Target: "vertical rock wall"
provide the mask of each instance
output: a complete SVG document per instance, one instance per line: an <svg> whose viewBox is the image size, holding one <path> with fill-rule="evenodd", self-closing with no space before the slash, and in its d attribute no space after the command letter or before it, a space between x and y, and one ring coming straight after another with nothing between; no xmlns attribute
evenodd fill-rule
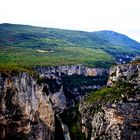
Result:
<svg viewBox="0 0 140 140"><path fill-rule="evenodd" d="M15 75L6 75L1 73L0 76L0 139L14 139L41 140L53 140L54 136L54 113L52 109L52 106L50 102L48 97L42 92L43 88L37 84L36 80L32 79L34 78L28 74L24 72L20 72L19 74Z"/></svg>

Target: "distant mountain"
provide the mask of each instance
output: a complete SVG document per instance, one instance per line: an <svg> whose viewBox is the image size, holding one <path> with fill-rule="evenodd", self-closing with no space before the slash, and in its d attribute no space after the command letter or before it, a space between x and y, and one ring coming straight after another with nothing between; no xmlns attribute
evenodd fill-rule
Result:
<svg viewBox="0 0 140 140"><path fill-rule="evenodd" d="M113 31L109 31L105 30L103 31L93 32L93 34L95 34L100 37L108 41L109 41L109 43L115 46L121 46L130 48L137 49L139 50L140 48L140 43L132 39L125 35L117 33Z"/></svg>
<svg viewBox="0 0 140 140"><path fill-rule="evenodd" d="M123 63L130 60L135 56L140 54L140 44L134 40L122 34L117 33L112 31L107 31L89 32L69 30L50 28L37 27L33 26L26 25L10 24L6 23L4 24L0 24L0 49L4 52L6 56L3 61L7 61L10 63L15 62L13 63L17 65L18 60L18 65L21 64L21 61L26 65L27 60L20 60L19 53L29 59L28 60L30 65L58 65L73 64L82 63L87 65L101 67L105 65L108 67L109 66L116 61L119 63ZM11 62L11 56L13 59L13 55L16 58ZM3 60L3 54L0 54L1 59ZM3 49L8 49L4 51Z"/></svg>

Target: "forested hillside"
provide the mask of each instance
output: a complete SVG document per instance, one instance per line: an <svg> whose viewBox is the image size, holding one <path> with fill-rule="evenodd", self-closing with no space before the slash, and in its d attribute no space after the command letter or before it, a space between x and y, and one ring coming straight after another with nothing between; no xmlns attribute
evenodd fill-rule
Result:
<svg viewBox="0 0 140 140"><path fill-rule="evenodd" d="M109 68L113 64L117 62L122 63L129 61L138 54L140 54L140 43L137 42L124 35L111 31L88 32L59 29L49 28L37 27L25 25L5 24L0 24L0 62L1 66L14 66L29 67L36 66L64 65L79 64L83 64L92 67L102 67Z"/></svg>

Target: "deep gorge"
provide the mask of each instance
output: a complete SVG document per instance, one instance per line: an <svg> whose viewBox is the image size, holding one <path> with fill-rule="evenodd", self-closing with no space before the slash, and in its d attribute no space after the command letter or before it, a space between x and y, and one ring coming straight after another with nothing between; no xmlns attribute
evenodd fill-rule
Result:
<svg viewBox="0 0 140 140"><path fill-rule="evenodd" d="M131 64L127 65L117 66L111 69L110 74L108 69L98 68L89 68L82 65L61 66L53 67L38 67L34 69L38 73L38 77L35 78L26 72L8 73L1 73L0 76L0 139L11 139L43 140L64 139L62 124L60 123L61 119L69 127L71 140L98 139L126 139L131 136L135 140L140 138L139 127L139 123L140 119L139 114L139 87L140 85L139 80L140 68L139 64ZM109 98L114 100L106 100L106 95L102 100L90 102L91 98L88 93L104 87L108 84L108 86L112 86L119 82L124 82L126 81L131 84L130 89L132 90L130 94L125 93L115 97L109 94ZM125 116L128 114L130 118ZM123 87L127 87L127 83L126 85ZM130 110L131 107L134 110ZM58 117L59 114L60 120ZM112 90L112 92L116 90Z"/></svg>
<svg viewBox="0 0 140 140"><path fill-rule="evenodd" d="M7 74L9 73L1 73L0 82L1 83L0 88L1 97L0 102L0 127L1 125L0 134L0 139L8 139L11 137L14 139L54 139L55 129L55 115L63 112L69 108L73 107L80 99L88 91L99 88L106 84L108 72L106 69L102 69L88 68L82 65L74 65L72 66L49 67L45 67L35 68L35 69L39 76L35 79L26 72L13 73ZM100 84L96 85L96 81L100 81L103 75L105 80ZM78 83L83 79L87 83Z"/></svg>

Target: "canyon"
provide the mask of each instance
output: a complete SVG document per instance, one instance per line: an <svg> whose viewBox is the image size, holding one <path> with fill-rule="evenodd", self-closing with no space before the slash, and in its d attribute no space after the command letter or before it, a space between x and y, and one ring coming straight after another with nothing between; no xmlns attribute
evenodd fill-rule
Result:
<svg viewBox="0 0 140 140"><path fill-rule="evenodd" d="M94 140L99 139L103 140L108 139L114 140L125 139L123 140L129 139L136 140L140 138L140 107L140 96L139 92L140 84L140 64L131 64L114 66L110 70L102 68L89 68L83 65L79 65L61 66L35 67L34 69L38 76L32 76L28 73L23 71L15 73L0 73L0 139L11 139L44 140L57 140L56 129L63 129L56 126L56 116L59 122L63 121L69 127L68 120L61 117L61 113L69 112L77 103L79 103L78 108L72 115L74 116L78 116L76 122L79 126L80 131L84 134L86 139ZM90 96L89 92L102 88L106 88L106 82L109 89L117 84L123 82L127 82L131 88L130 93L124 92L118 97L113 100L105 100L107 96L101 100L95 100L91 102ZM70 132L70 136L72 140L76 139L74 133L72 138L71 129ZM114 98L109 93L108 98ZM60 127L63 126L59 124ZM63 133L63 130L60 131ZM71 120L73 119L71 116Z"/></svg>
<svg viewBox="0 0 140 140"><path fill-rule="evenodd" d="M92 76L94 77L99 75L108 74L108 70L102 69L88 68L84 66L80 65L74 66L45 67L35 68L36 74L37 72L37 77L31 75L24 71L18 72L13 71L9 73L1 72L0 77L0 135L0 139L25 139L38 140L42 139L43 140L47 139L49 140L53 140L55 135L55 115L69 108L73 105L74 107L75 102L79 100L82 95L82 92L78 92L77 88L81 87L76 87L71 90L69 88L70 99L64 90L62 75L68 76L73 75L81 76L82 75L86 77L88 76ZM95 86L92 88L101 88L99 86ZM75 97L80 97L76 99L75 101Z"/></svg>
<svg viewBox="0 0 140 140"><path fill-rule="evenodd" d="M61 66L41 67L39 67L35 68L35 70L39 75L40 81L39 81L44 87L43 91L48 95L50 99L53 106L53 109L57 112L63 112L64 110L74 106L83 96L89 92L89 91L98 89L106 85L108 74L109 76L109 71L108 69L100 68L89 68L83 65L79 64L80 65Z"/></svg>

